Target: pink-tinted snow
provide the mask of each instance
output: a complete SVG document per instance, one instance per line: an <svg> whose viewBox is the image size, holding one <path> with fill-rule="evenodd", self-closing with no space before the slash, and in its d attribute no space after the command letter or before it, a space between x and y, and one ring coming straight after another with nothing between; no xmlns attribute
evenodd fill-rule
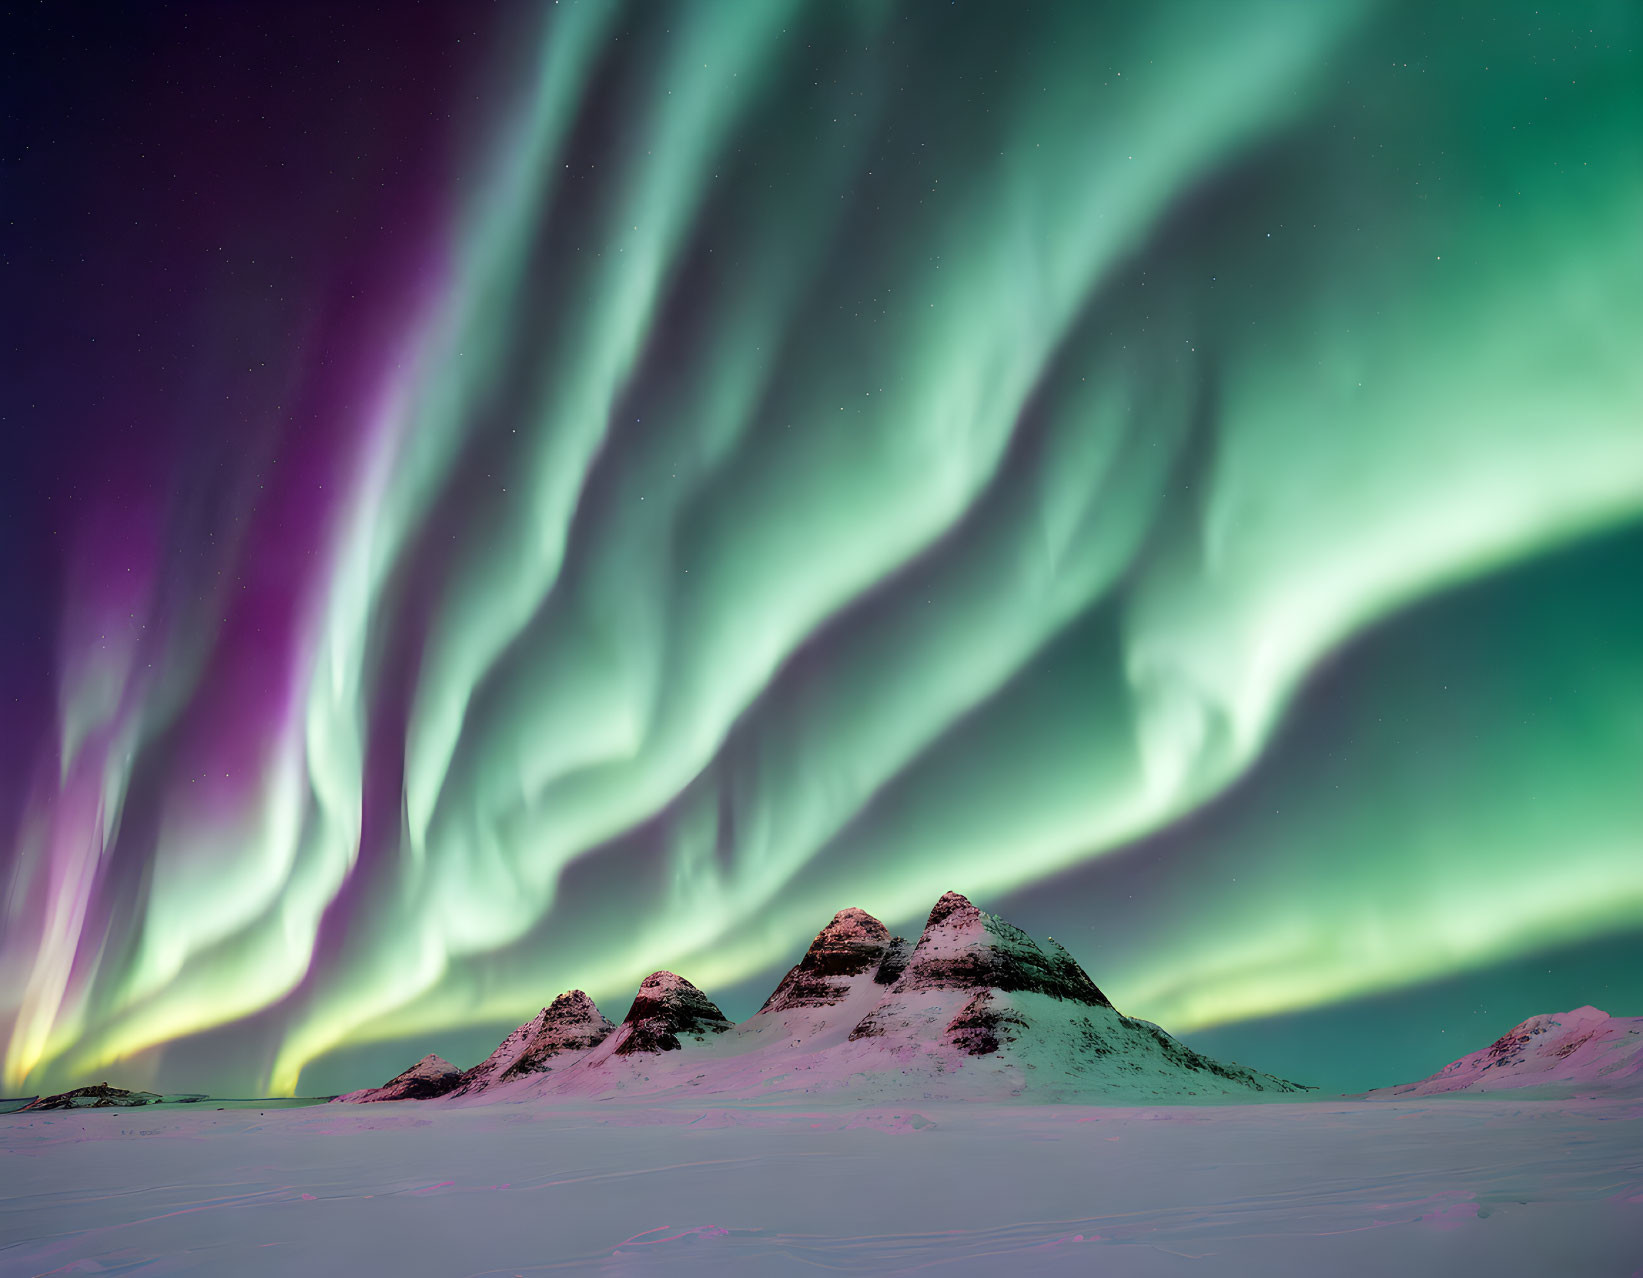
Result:
<svg viewBox="0 0 1643 1278"><path fill-rule="evenodd" d="M545 1102L468 1107L409 1102L276 1110L165 1109L18 1114L0 1117L0 1274L385 1274L449 1278L557 1273L751 1275L798 1273L1171 1275L1630 1274L1643 1265L1643 1101L1486 1100L1298 1101L1260 1105L1126 1108L902 1102L864 1107Z"/></svg>
<svg viewBox="0 0 1643 1278"><path fill-rule="evenodd" d="M1565 1095L1643 1095L1643 1017L1615 1018L1590 1005L1569 1012L1531 1016L1488 1047L1462 1057L1425 1079L1369 1093L1373 1096L1421 1096L1455 1092L1482 1093L1510 1090Z"/></svg>

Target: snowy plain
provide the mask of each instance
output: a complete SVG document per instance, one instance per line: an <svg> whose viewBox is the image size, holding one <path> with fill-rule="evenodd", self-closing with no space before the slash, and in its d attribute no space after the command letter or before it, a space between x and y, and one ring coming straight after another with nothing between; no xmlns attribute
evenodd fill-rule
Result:
<svg viewBox="0 0 1643 1278"><path fill-rule="evenodd" d="M1334 1274L1643 1275L1643 1099L1526 1100L1448 1096L1390 1100L1296 1099L1264 1103L1123 1107L894 1100L882 1105L547 1101L464 1106L399 1103L266 1109L176 1106L0 1115L0 1274L467 1275L548 1274Z"/></svg>

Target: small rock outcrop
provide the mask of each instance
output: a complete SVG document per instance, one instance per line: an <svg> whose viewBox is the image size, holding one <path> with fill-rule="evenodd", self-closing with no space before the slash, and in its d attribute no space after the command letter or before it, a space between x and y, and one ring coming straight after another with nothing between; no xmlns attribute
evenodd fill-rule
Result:
<svg viewBox="0 0 1643 1278"><path fill-rule="evenodd" d="M950 1044L969 1056L987 1056L998 1052L1003 1045L1016 1041L1018 1031L1029 1029L1027 1021L1010 1009L996 1003L992 990L981 990L974 994L947 1025L944 1036Z"/></svg>
<svg viewBox="0 0 1643 1278"><path fill-rule="evenodd" d="M112 1087L105 1082L38 1099L23 1108L29 1110L56 1110L65 1109L131 1107L157 1103L163 1098L156 1094Z"/></svg>

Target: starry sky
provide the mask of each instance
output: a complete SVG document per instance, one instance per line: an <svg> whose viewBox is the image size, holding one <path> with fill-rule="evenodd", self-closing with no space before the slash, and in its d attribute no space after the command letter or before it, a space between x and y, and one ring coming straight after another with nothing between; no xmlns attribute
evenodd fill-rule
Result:
<svg viewBox="0 0 1643 1278"><path fill-rule="evenodd" d="M647 971L673 967L745 1017L834 910L856 904L908 932L946 888L1066 944L1116 1002L1208 1051L1340 1091L1424 1075L1531 1014L1583 1004L1643 1015L1643 10L1630 1L1174 0L1156 5L564 0L551 4L41 6L6 16L0 291L0 1093L100 1081L227 1094L317 1094L376 1082L429 1049L467 1065L563 988L585 987L618 1017Z"/></svg>

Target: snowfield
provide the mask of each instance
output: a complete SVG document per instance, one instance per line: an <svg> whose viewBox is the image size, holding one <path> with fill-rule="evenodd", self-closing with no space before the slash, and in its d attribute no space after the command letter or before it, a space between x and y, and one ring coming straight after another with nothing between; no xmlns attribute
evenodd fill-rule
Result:
<svg viewBox="0 0 1643 1278"><path fill-rule="evenodd" d="M415 1103L220 1110L198 1106L0 1115L0 1274L408 1275L914 1273L925 1274L1634 1275L1643 1273L1643 1099L1519 1100L1457 1096L1374 1101L1301 1099L1233 1105L1116 1107L942 1102L829 1105L549 1100L481 1105Z"/></svg>

